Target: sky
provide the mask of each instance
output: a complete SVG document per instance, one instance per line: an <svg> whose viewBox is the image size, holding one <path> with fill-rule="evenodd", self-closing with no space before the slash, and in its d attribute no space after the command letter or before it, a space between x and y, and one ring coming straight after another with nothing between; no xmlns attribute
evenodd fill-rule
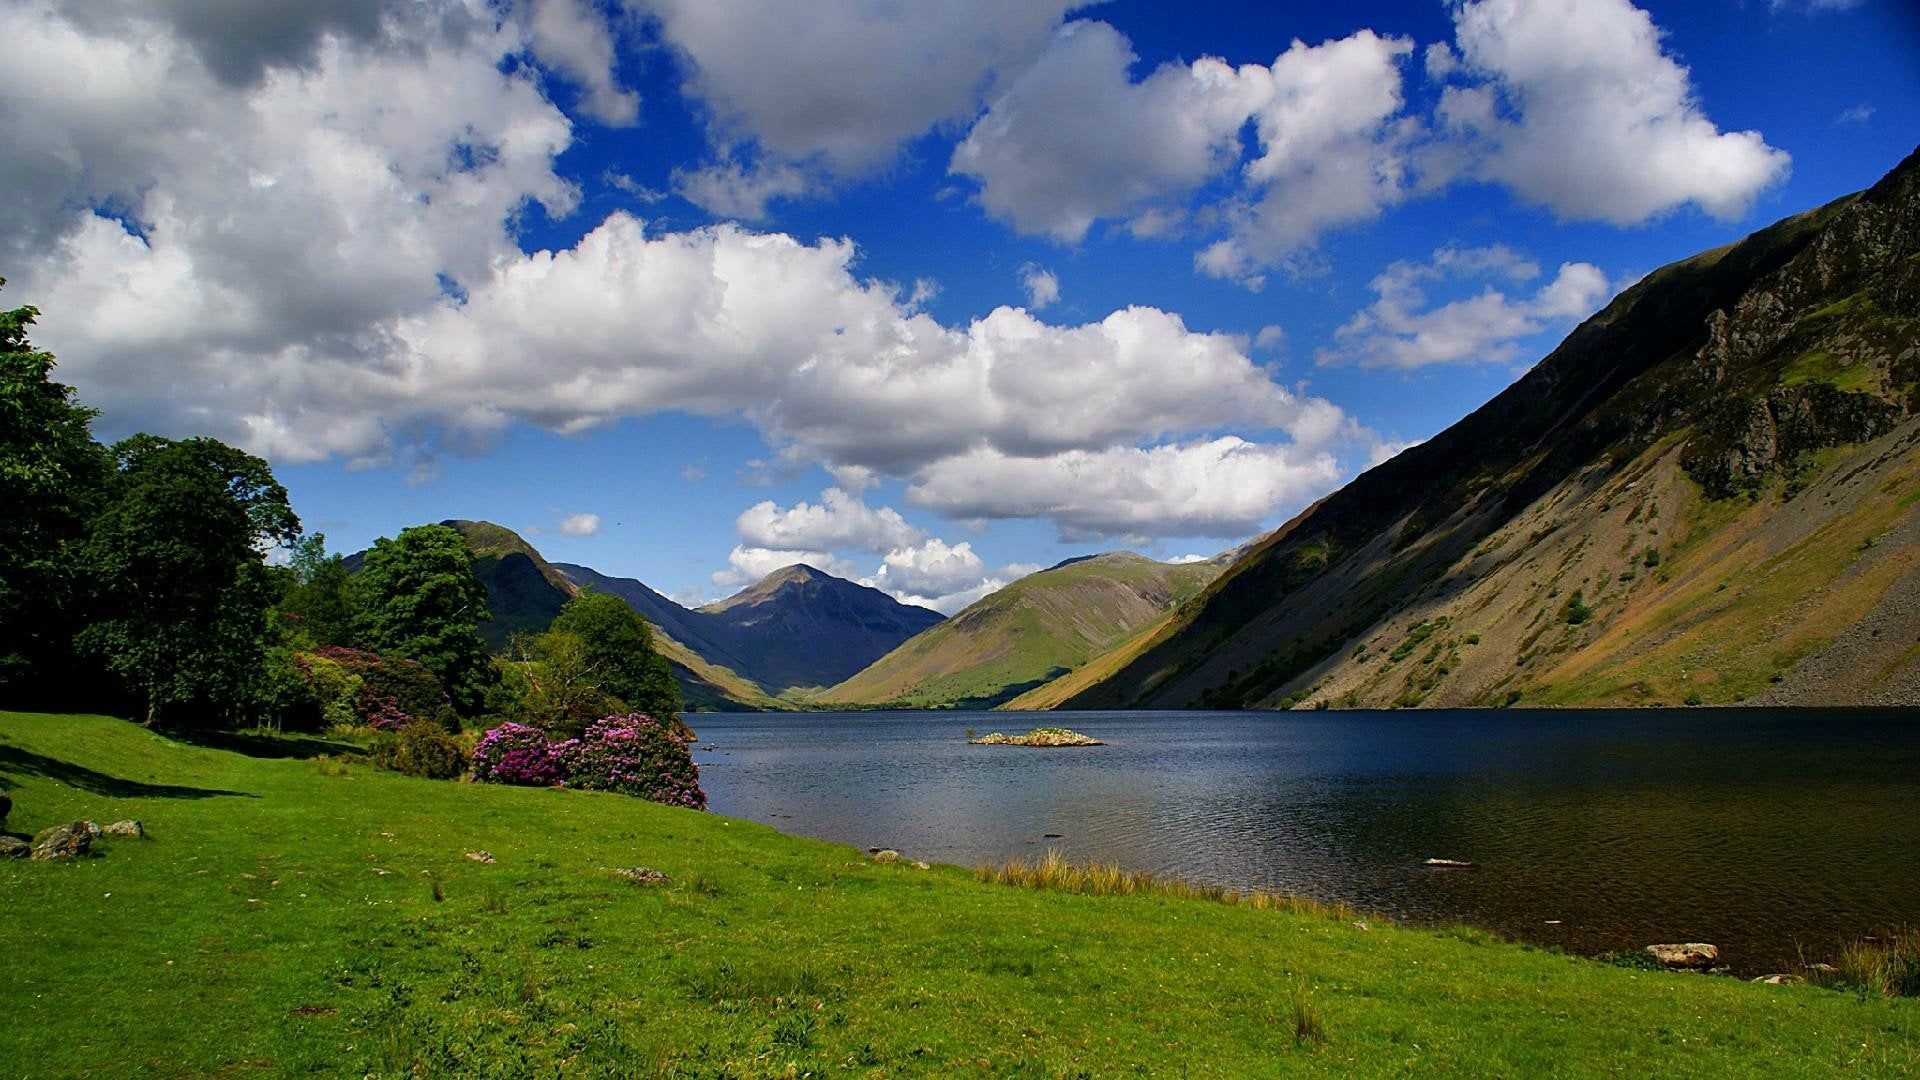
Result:
<svg viewBox="0 0 1920 1080"><path fill-rule="evenodd" d="M803 561L948 613L1023 574L1079 554L1129 547L1163 559L1209 557L1269 530L1362 471L1445 428L1511 383L1577 324L1646 272L1871 184L1913 150L1920 131L1920 5L1900 0L1485 0L1341 4L1026 0L311 0L1 0L0 303L42 310L34 338L100 416L96 434L214 435L269 459L307 527L349 552L409 525L463 516L511 526L551 558L639 579L687 604L719 598L786 564Z"/></svg>

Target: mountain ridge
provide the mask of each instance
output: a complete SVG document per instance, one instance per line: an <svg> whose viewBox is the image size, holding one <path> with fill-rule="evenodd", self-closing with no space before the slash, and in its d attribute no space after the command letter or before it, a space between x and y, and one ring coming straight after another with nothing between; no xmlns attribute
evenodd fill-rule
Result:
<svg viewBox="0 0 1920 1080"><path fill-rule="evenodd" d="M1876 539L1911 536L1920 404L1920 354L1912 312L1920 301L1920 153L1871 188L1764 228L1741 241L1664 267L1623 292L1506 391L1439 435L1375 467L1256 543L1201 594L1111 653L1010 703L1035 708L1217 707L1720 703L1742 700L1848 701L1829 656L1800 674L1799 665L1875 620L1915 641L1916 548L1904 543L1873 555ZM1865 697L1920 689L1915 655L1864 648L1842 665ZM1788 626L1787 612L1807 612L1806 627Z"/></svg>
<svg viewBox="0 0 1920 1080"><path fill-rule="evenodd" d="M850 678L809 698L815 705L984 708L994 706L1098 655L1206 584L1222 569L1211 562L1165 564L1128 551L1075 557L1017 580L904 643Z"/></svg>

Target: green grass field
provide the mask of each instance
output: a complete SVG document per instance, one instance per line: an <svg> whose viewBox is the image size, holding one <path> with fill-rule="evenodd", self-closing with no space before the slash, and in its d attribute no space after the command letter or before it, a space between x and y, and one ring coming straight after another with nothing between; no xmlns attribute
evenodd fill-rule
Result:
<svg viewBox="0 0 1920 1080"><path fill-rule="evenodd" d="M422 781L304 756L316 745L262 740L251 755L177 743L109 718L0 713L0 779L17 803L7 827L17 834L74 818L143 820L150 838L99 842L99 856L70 864L0 863L0 1076L175 1075L783 1076L828 1074L1213 1075L1900 1075L1920 1072L1920 1002L1627 969L1501 943L1477 932L1436 932L1155 894L1098 897L985 882L966 869L876 863L850 848L789 837L750 823L607 795ZM611 872L632 865L664 870L670 884L640 887Z"/></svg>

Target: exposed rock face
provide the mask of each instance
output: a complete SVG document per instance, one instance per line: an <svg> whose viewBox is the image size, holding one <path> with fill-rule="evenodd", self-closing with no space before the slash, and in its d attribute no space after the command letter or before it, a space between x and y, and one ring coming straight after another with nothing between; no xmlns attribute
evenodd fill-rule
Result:
<svg viewBox="0 0 1920 1080"><path fill-rule="evenodd" d="M91 821L75 821L68 824L53 826L36 834L31 846L31 859L44 860L68 859L88 854L94 837L99 834L99 827Z"/></svg>
<svg viewBox="0 0 1920 1080"><path fill-rule="evenodd" d="M1685 943L1681 944L1657 944L1647 946L1646 951L1668 969L1701 971L1710 970L1719 964L1719 951L1716 945L1705 943Z"/></svg>
<svg viewBox="0 0 1920 1080"><path fill-rule="evenodd" d="M114 822L102 827L100 831L102 836L142 839L145 835L143 824L136 820L128 819Z"/></svg>

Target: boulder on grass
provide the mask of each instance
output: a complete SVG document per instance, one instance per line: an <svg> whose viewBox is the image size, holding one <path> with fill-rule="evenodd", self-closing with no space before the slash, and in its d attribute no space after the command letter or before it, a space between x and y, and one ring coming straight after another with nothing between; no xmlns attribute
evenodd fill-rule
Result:
<svg viewBox="0 0 1920 1080"><path fill-rule="evenodd" d="M1704 971L1716 967L1719 962L1719 952L1717 946L1706 943L1683 943L1679 944L1656 944L1647 946L1645 950L1665 967L1671 970Z"/></svg>
<svg viewBox="0 0 1920 1080"><path fill-rule="evenodd" d="M53 826L36 834L32 842L30 857L35 860L67 859L85 855L89 852L94 837L98 832L98 825L89 821L75 821L66 824Z"/></svg>
<svg viewBox="0 0 1920 1080"><path fill-rule="evenodd" d="M29 842L16 837L0 835L0 859L26 857L31 852L32 846Z"/></svg>
<svg viewBox="0 0 1920 1080"><path fill-rule="evenodd" d="M900 854L897 850L889 849L883 849L873 854L874 861L884 864L889 864L898 862L901 858Z"/></svg>
<svg viewBox="0 0 1920 1080"><path fill-rule="evenodd" d="M612 872L636 885L651 886L667 884L671 880L667 874L652 868L642 866L613 868Z"/></svg>
<svg viewBox="0 0 1920 1080"><path fill-rule="evenodd" d="M112 837L144 838L144 829L140 821L128 819L111 823L101 828L101 835Z"/></svg>

